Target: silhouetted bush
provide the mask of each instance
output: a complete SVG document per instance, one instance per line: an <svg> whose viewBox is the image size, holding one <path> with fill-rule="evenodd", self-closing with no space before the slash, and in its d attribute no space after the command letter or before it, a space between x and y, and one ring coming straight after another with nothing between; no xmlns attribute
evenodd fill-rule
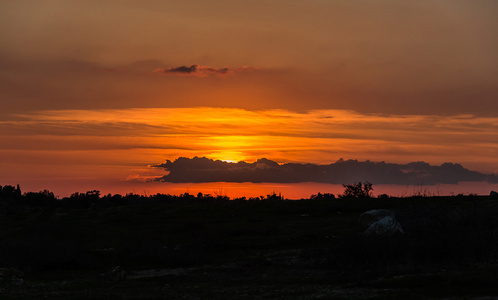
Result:
<svg viewBox="0 0 498 300"><path fill-rule="evenodd" d="M22 199L22 203L28 206L35 207L52 208L56 207L57 203L56 204L57 199L55 198L54 193L49 191L50 190L43 190L45 191L35 192L28 192L23 195Z"/></svg>
<svg viewBox="0 0 498 300"><path fill-rule="evenodd" d="M335 199L335 195L334 194L326 193L323 194L319 192L318 194L313 194L310 196L310 200L330 200Z"/></svg>
<svg viewBox="0 0 498 300"><path fill-rule="evenodd" d="M340 197L347 198L370 198L372 195L372 191L373 189L372 184L367 181L363 183L360 182L351 184L343 184L344 190L343 194L340 195Z"/></svg>

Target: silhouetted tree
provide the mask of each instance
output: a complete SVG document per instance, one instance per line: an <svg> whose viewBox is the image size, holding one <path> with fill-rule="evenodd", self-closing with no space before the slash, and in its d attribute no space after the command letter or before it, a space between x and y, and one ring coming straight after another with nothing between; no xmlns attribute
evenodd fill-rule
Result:
<svg viewBox="0 0 498 300"><path fill-rule="evenodd" d="M0 208L5 210L9 214L14 214L20 211L22 205L21 200L22 194L21 196L21 191L19 185L15 186L6 185L1 188L0 199Z"/></svg>
<svg viewBox="0 0 498 300"><path fill-rule="evenodd" d="M96 190L91 190L93 191L88 191L85 193L77 193L79 192L74 193L70 196L68 201L66 201L69 207L85 208L89 208L95 205L99 204L100 198L100 191Z"/></svg>
<svg viewBox="0 0 498 300"><path fill-rule="evenodd" d="M21 197L21 191L19 185L16 187L9 185L7 185L2 187L1 190L1 197L4 199L17 199Z"/></svg>
<svg viewBox="0 0 498 300"><path fill-rule="evenodd" d="M17 184L15 191L15 197L20 198L22 194L21 191L19 184Z"/></svg>
<svg viewBox="0 0 498 300"><path fill-rule="evenodd" d="M263 200L267 200L268 202L268 200L272 201L277 200L284 200L284 198L281 194L281 193L272 192L272 193L267 195L266 198L261 199Z"/></svg>
<svg viewBox="0 0 498 300"><path fill-rule="evenodd" d="M351 184L343 184L344 190L343 194L339 197L346 198L370 198L372 195L372 191L373 189L372 184L367 181L363 182L365 183L359 182Z"/></svg>
<svg viewBox="0 0 498 300"><path fill-rule="evenodd" d="M318 194L312 194L310 198L310 199L315 200L316 200L327 199L325 200L335 199L335 195L330 193L325 193L323 194L319 192Z"/></svg>
<svg viewBox="0 0 498 300"><path fill-rule="evenodd" d="M49 192L51 191L45 189L45 190L38 192L29 192L25 193L22 199L23 199L23 203L29 206L44 207L55 207L57 201L55 197L53 192Z"/></svg>

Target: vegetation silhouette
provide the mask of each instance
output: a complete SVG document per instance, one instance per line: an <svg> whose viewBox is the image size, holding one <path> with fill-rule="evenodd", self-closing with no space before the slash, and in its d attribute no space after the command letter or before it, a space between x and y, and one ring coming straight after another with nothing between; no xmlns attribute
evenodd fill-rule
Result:
<svg viewBox="0 0 498 300"><path fill-rule="evenodd" d="M245 198L247 197L230 198L225 193L205 194L200 192L196 195L189 194L188 192L176 195L158 193L153 195L142 195L129 193L124 196L119 194L109 194L102 196L99 190L93 190L85 192L77 192L73 193L68 197L59 198L55 197L54 193L48 190L33 192L21 193L19 185L16 187L7 185L2 188L0 185L0 210L7 213L14 213L26 209L40 208L53 209L81 209L100 208L131 205L135 206L140 205L149 205L171 203L217 203L229 201L265 201L286 200L280 193L273 192L264 196Z"/></svg>
<svg viewBox="0 0 498 300"><path fill-rule="evenodd" d="M351 184L343 184L344 190L343 194L339 196L341 197L346 198L371 198L372 196L372 191L373 189L372 184L367 181L363 183L359 182Z"/></svg>
<svg viewBox="0 0 498 300"><path fill-rule="evenodd" d="M19 186L0 187L0 269L17 270L25 275L24 287L8 285L0 279L0 287L7 298L32 298L41 295L59 295L61 299L102 299L102 293L114 299L126 294L128 299L159 298L165 295L164 285L168 284L168 290L189 298L209 298L229 290L219 298L243 297L244 293L256 293L267 286L269 298L280 298L282 290L292 296L297 291L312 295L318 289L322 295L333 298L332 284L335 291L353 292L361 282L361 289L370 289L382 298L428 298L435 288L443 296L483 296L483 292L498 293L495 282L498 256L498 201L495 196L464 195L423 197L419 195L401 198L384 195L372 198L372 185L366 181L344 185L344 192L337 197L328 193L317 193L307 199L287 200L276 191L260 197L231 199L225 195L194 194L168 195L102 195L96 190L80 193L59 199L49 190L22 193ZM406 234L383 236L364 235L366 227L358 222L359 216L366 211L380 208L392 210ZM126 283L99 281L100 275L117 268L127 271Z"/></svg>

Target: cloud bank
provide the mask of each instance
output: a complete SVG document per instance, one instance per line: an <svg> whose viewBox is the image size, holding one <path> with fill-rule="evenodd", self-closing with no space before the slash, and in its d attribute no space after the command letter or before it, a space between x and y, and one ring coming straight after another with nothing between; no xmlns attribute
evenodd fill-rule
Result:
<svg viewBox="0 0 498 300"><path fill-rule="evenodd" d="M253 163L241 162L233 163L201 157L187 158L181 157L172 162L168 159L165 163L153 166L169 171L169 174L155 179L155 181L178 183L228 182L279 183L291 183L310 182L335 184L350 183L361 181L368 181L375 184L415 185L454 184L461 182L481 182L486 181L494 183L498 183L498 176L494 174L486 174L466 169L461 164L445 163L439 166L433 166L424 162L413 162L406 164L350 160L341 159L328 165L290 163L280 164L274 161L262 158Z"/></svg>

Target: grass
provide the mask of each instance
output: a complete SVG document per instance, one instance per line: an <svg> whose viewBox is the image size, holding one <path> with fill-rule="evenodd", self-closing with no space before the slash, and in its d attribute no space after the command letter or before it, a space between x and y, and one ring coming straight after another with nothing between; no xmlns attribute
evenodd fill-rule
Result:
<svg viewBox="0 0 498 300"><path fill-rule="evenodd" d="M342 199L285 201L228 201L149 204L80 209L17 210L15 214L1 214L0 219L0 266L18 269L25 274L25 284L18 286L0 284L1 299L28 299L45 296L52 299L182 299L247 299L402 298L406 299L484 296L498 296L498 289L494 286L498 273L498 201L489 197L456 196L367 199ZM368 237L361 234L366 228L358 223L359 214L376 207L394 210L406 234L382 237ZM130 274L128 280L113 282L98 280L99 276L118 264ZM138 274L153 274L144 278Z"/></svg>

